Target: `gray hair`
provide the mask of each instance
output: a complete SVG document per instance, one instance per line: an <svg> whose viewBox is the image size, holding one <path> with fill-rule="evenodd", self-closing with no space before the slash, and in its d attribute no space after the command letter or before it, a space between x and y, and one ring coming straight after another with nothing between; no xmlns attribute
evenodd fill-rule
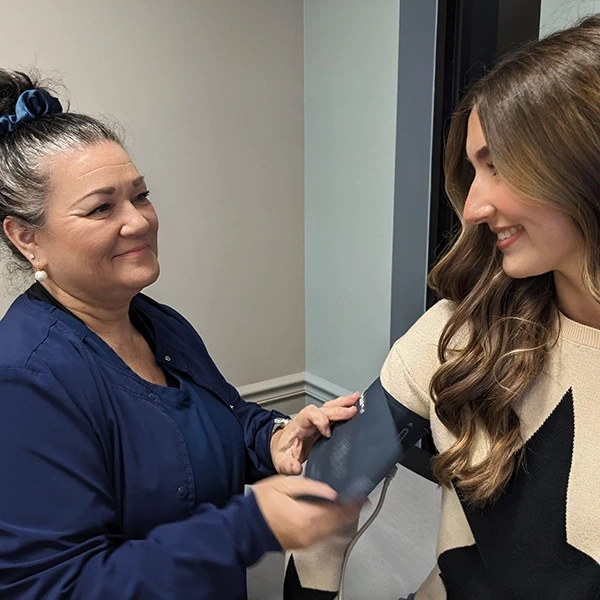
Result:
<svg viewBox="0 0 600 600"><path fill-rule="evenodd" d="M47 163L49 157L67 153L95 144L108 141L123 145L122 138L116 128L87 115L68 112L41 116L24 124L15 131L0 135L0 226L7 216L15 217L33 229L42 229L45 224L46 201L50 192L50 174ZM0 69L0 116L14 113L17 100L23 91L33 89L50 90L42 84L39 76ZM30 263L12 243L0 227L0 257L6 256L10 272L30 270Z"/></svg>

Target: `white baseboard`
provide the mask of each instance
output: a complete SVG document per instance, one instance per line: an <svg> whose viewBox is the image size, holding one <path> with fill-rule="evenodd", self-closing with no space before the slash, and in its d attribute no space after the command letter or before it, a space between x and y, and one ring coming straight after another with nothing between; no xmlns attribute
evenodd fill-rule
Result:
<svg viewBox="0 0 600 600"><path fill-rule="evenodd" d="M304 373L305 389L307 397L307 402L318 404L322 404L323 403L341 396L350 395L352 392L327 380L307 372Z"/></svg>
<svg viewBox="0 0 600 600"><path fill-rule="evenodd" d="M324 379L307 372L302 372L239 387L238 391L244 400L256 402L267 409L276 409L287 414L296 413L308 404L321 404L331 399L351 393L347 390Z"/></svg>
<svg viewBox="0 0 600 600"><path fill-rule="evenodd" d="M288 414L296 413L306 405L305 381L304 372L299 373L238 387L238 391L241 397L248 401L255 402L268 409L275 409Z"/></svg>

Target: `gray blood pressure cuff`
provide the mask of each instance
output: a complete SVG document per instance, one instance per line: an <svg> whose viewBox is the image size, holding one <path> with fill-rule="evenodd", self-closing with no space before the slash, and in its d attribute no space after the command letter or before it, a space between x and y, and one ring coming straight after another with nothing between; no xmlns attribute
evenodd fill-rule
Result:
<svg viewBox="0 0 600 600"><path fill-rule="evenodd" d="M306 477L327 483L337 492L340 501L347 502L364 499L403 457L406 452L413 446L428 432L429 422L405 407L386 392L378 378L363 394L356 405L358 409L357 414L348 421L337 423L332 427L332 434L330 438L320 438L312 450L306 468Z"/></svg>

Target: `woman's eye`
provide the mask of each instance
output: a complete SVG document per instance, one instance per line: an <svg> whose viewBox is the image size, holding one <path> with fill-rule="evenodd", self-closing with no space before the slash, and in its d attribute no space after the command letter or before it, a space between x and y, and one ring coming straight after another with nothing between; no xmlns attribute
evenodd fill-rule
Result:
<svg viewBox="0 0 600 600"><path fill-rule="evenodd" d="M488 163L487 166L492 172L492 175L495 176L497 175L497 172L493 163Z"/></svg>
<svg viewBox="0 0 600 600"><path fill-rule="evenodd" d="M104 203L89 213L88 217L89 216L106 212L111 209L111 205L107 203Z"/></svg>
<svg viewBox="0 0 600 600"><path fill-rule="evenodd" d="M148 190L146 191L141 193L136 196L135 201L138 202L142 203L148 200L149 194L150 196L150 191Z"/></svg>

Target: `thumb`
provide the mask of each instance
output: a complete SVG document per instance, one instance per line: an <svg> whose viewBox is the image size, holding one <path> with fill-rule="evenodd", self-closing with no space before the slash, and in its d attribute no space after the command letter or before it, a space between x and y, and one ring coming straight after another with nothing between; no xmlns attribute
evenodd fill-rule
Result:
<svg viewBox="0 0 600 600"><path fill-rule="evenodd" d="M296 476L302 474L302 467L301 463L293 458L287 458L279 463L279 473L283 475L292 476Z"/></svg>

